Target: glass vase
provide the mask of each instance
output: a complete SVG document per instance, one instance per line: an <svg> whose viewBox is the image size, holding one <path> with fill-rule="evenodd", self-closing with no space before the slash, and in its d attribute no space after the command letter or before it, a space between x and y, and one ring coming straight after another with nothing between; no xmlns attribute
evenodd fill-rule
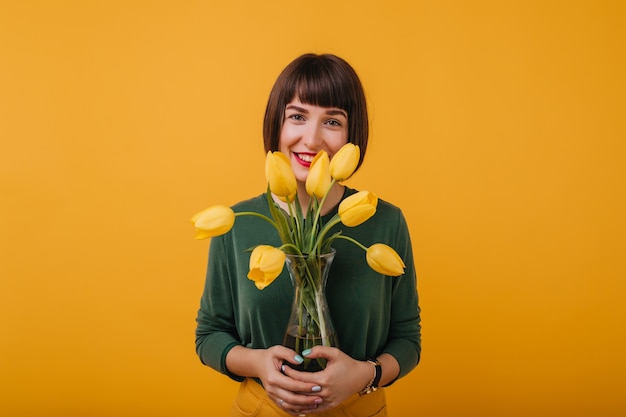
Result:
<svg viewBox="0 0 626 417"><path fill-rule="evenodd" d="M332 249L330 253L319 255L305 255L301 256L287 254L286 263L295 291L291 314L284 338L283 345L292 349L302 356L302 352L315 346L320 345L338 347L338 339L331 318L326 297L326 285L329 271L336 252ZM314 372L324 369L327 361L323 358L315 359L304 358L304 362L300 365L286 364L297 370Z"/></svg>

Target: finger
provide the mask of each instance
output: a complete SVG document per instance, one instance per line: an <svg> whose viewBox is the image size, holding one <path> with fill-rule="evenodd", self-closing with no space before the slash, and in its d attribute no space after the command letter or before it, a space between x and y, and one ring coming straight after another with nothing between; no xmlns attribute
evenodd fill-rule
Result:
<svg viewBox="0 0 626 417"><path fill-rule="evenodd" d="M304 362L304 358L300 355L298 354L294 351L290 351L285 354L275 356L283 362L283 364L286 362L295 366L302 364Z"/></svg>
<svg viewBox="0 0 626 417"><path fill-rule="evenodd" d="M319 345L312 348L307 351L303 352L304 357L313 359L317 358L321 358L332 359L336 357L337 353L337 349L332 347Z"/></svg>
<svg viewBox="0 0 626 417"><path fill-rule="evenodd" d="M281 372L286 376L298 382L297 388L295 385L292 388L296 391L304 393L316 393L322 390L317 380L320 377L313 372L299 371L292 368L287 365L283 365Z"/></svg>
<svg viewBox="0 0 626 417"><path fill-rule="evenodd" d="M279 399L277 402L278 406L285 411L293 415L298 415L300 414L298 410L293 410L291 405L287 403L282 399Z"/></svg>
<svg viewBox="0 0 626 417"><path fill-rule="evenodd" d="M284 347L279 346L275 346L270 348L272 352L273 360L275 364L278 371L282 372L282 367L286 364L296 366L304 362L304 358L292 350Z"/></svg>
<svg viewBox="0 0 626 417"><path fill-rule="evenodd" d="M296 369L294 369L288 365L283 365L281 368L282 373L290 378L294 379L300 382L304 382L312 386L313 386L316 379L316 372L299 371Z"/></svg>
<svg viewBox="0 0 626 417"><path fill-rule="evenodd" d="M319 401L316 403L311 404L307 403L302 403L300 404L295 401L291 402L286 401L282 399L278 399L276 402L280 408L289 413L293 415L299 415L304 413L308 411L315 410L318 406Z"/></svg>
<svg viewBox="0 0 626 417"><path fill-rule="evenodd" d="M287 359L288 358L294 358L297 354L297 352L292 349L279 345L275 345L268 349L272 351L272 352L274 356L283 358Z"/></svg>
<svg viewBox="0 0 626 417"><path fill-rule="evenodd" d="M289 388L284 387L280 389L276 389L271 396L278 403L282 398L283 404L288 404L288 406L282 407L288 409L299 409L303 410L310 409L315 409L320 404L324 402L323 398L320 395L322 389L314 384L301 382L292 379Z"/></svg>

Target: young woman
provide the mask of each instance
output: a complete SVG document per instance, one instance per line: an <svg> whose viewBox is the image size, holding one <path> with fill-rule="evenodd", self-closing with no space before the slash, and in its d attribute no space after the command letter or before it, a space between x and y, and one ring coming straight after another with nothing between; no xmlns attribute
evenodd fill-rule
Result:
<svg viewBox="0 0 626 417"><path fill-rule="evenodd" d="M310 358L325 358L328 366L320 372L300 372L283 365L285 361L296 365L304 359L291 349L281 346L291 310L294 289L286 270L269 286L260 292L247 277L250 253L245 250L260 244L281 246L279 236L269 223L250 216L238 217L231 231L211 240L206 282L197 319L196 344L198 355L203 363L242 383L231 416L276 416L316 414L320 416L386 416L384 388L409 372L419 363L421 349L420 316L411 243L406 222L400 209L379 199L376 214L361 225L350 228L349 235L366 246L380 241L396 249L406 266L404 274L397 277L384 276L371 269L364 260L363 250L340 238L333 243L336 253L328 279L327 297L340 348L318 346L302 354ZM291 62L279 76L270 94L264 121L264 142L266 151L280 151L287 156L296 177L301 207L307 207L308 201L305 184L311 162L317 153L323 150L331 157L346 143L358 145L361 151L359 167L363 161L368 141L368 120L365 97L360 80L351 66L338 56L306 54ZM357 191L336 183L331 190L322 209L322 221L329 221L342 200ZM234 212L255 211L271 217L266 194L235 204ZM285 203L274 197L275 204L285 207Z"/></svg>

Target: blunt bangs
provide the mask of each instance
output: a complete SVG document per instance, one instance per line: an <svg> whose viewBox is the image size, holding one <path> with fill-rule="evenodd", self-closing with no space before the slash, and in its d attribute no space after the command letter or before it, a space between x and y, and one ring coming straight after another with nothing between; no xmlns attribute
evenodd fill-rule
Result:
<svg viewBox="0 0 626 417"><path fill-rule="evenodd" d="M345 75L341 74L336 74L336 69L325 67L321 61L318 65L314 65L304 66L303 70L295 80L295 84L291 96L288 101L298 98L302 103L324 107L335 107L344 110L350 114L353 106L354 98L352 92L353 88L346 83Z"/></svg>

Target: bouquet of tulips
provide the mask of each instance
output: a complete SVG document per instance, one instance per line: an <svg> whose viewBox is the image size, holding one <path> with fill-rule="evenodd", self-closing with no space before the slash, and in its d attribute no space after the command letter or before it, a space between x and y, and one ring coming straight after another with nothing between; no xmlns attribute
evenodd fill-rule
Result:
<svg viewBox="0 0 626 417"><path fill-rule="evenodd" d="M249 277L260 290L272 283L282 272L286 253L298 255L319 255L329 252L333 241L337 239L347 239L366 251L366 261L373 270L387 276L400 276L404 271L405 264L395 250L387 245L379 243L366 247L355 240L339 232L328 236L329 229L340 222L349 227L358 226L375 214L378 201L377 196L368 191L360 191L344 199L338 207L338 213L325 224L320 224L321 215L320 210L327 195L334 183L344 181L352 175L357 166L360 156L359 147L349 142L339 150L331 161L326 151L320 151L312 161L306 183L306 189L311 199L305 213L302 208L297 197L297 183L289 162L286 156L280 152L268 152L266 157L265 172L268 183L267 197L272 218L256 212L242 212L234 213L231 208L220 205L210 207L194 215L191 220L196 229L196 239L203 239L225 234L233 227L236 217L247 215L257 216L270 223L277 231L283 244L278 248L266 245L259 245L251 252ZM288 204L289 213L279 209L273 201L272 194Z"/></svg>
<svg viewBox="0 0 626 417"><path fill-rule="evenodd" d="M253 249L250 257L248 278L261 290L268 286L280 275L287 259L290 266L290 273L296 287L296 295L290 322L295 329L290 339L296 339L294 349L299 352L316 344L336 345L336 338L326 306L326 300L322 288L325 284L324 268L332 263L334 251L331 246L335 239L345 239L354 243L365 251L367 264L374 270L386 276L400 276L404 271L405 265L395 250L385 244L377 243L367 247L339 231L329 235L331 228L339 223L349 227L360 225L376 213L378 198L371 192L361 191L347 197L339 203L338 212L326 223L321 225L321 209L328 194L334 184L349 178L356 169L360 156L359 147L353 144L345 144L335 155L331 161L326 151L320 151L312 161L305 185L307 193L310 197L308 207L303 211L297 195L297 182L287 157L280 152L267 152L265 172L268 183L267 197L272 218L256 212L236 212L225 206L213 206L193 216L192 221L197 229L196 238L203 239L227 233L232 227L236 217L246 215L257 216L270 223L276 230L283 244L278 248L268 245L258 245ZM274 202L272 194L287 204L288 212L280 208ZM326 364L319 364L322 369Z"/></svg>

